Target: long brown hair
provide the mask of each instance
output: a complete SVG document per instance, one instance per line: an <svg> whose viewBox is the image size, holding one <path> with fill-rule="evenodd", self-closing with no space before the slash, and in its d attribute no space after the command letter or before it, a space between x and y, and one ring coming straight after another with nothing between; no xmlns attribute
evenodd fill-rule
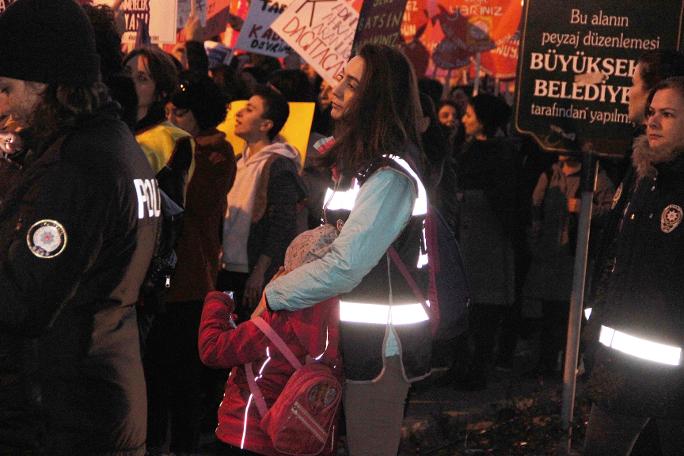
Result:
<svg viewBox="0 0 684 456"><path fill-rule="evenodd" d="M402 52L389 46L368 44L363 46L358 55L363 59L365 67L357 92L335 128L336 143L325 156L322 161L325 166L336 165L339 171L348 177L361 171L376 159L386 154L403 156L409 143L420 147L420 135L418 129L418 121L420 117L420 103L415 73L412 65Z"/></svg>
<svg viewBox="0 0 684 456"><path fill-rule="evenodd" d="M83 121L96 114L105 105L111 101L107 87L103 83L98 81L90 85L74 87L55 83L48 84L42 95L42 99L29 119L28 124L33 140L41 142L66 129L77 127Z"/></svg>

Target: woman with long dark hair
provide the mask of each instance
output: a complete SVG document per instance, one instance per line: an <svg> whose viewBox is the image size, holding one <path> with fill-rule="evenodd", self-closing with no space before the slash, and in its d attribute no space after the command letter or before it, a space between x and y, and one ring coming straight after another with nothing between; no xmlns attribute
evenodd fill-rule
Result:
<svg viewBox="0 0 684 456"><path fill-rule="evenodd" d="M390 255L400 258L420 282L423 278L418 268L422 227L427 208L425 190L419 178L421 155L418 125L420 106L415 75L411 64L401 52L386 46L366 45L348 64L333 92L331 114L336 123L335 143L322 158L336 177L336 189L329 191L325 208L326 221L342 228L329 253L271 282L264 292L265 299L255 313L262 312L267 304L272 310L293 310L308 307L336 295L340 296L340 327L345 365L345 400L348 451L353 455L395 455L398 448L404 403L411 382L429 374L431 348L428 316Z"/></svg>

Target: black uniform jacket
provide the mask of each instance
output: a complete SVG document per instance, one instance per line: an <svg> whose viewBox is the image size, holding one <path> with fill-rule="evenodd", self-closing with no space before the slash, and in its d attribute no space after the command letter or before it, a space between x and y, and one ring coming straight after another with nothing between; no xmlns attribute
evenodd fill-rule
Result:
<svg viewBox="0 0 684 456"><path fill-rule="evenodd" d="M32 454L143 454L146 430L146 393L140 355L134 305L153 252L159 218L157 186L147 160L127 127L112 115L104 112L85 120L77 127L65 132L47 146L35 149L34 159L23 170L18 182L3 198L0 207L0 454L17 452L16 448L29 448Z"/></svg>
<svg viewBox="0 0 684 456"><path fill-rule="evenodd" d="M674 160L657 165L657 176L637 179L630 173L616 193L611 224L612 240L604 249L601 275L593 301L594 311L589 322L596 341L601 325L648 341L676 347L684 347L684 195L684 154ZM684 359L677 367L639 358L599 343L590 384L591 397L604 408L618 413L639 416L684 418Z"/></svg>

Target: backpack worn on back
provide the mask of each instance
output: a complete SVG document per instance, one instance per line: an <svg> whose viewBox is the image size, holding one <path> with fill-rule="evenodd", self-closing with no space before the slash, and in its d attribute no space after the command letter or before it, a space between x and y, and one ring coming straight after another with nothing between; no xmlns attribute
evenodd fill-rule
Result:
<svg viewBox="0 0 684 456"><path fill-rule="evenodd" d="M288 361L296 370L286 384L272 407L268 409L261 392L256 384L252 363L244 365L249 387L262 419L260 423L261 428L271 439L274 449L282 454L305 456L313 456L333 447L335 435L334 429L341 400L342 388L340 383L330 367L324 364L313 362L302 365L286 344L262 317L251 320L274 344Z"/></svg>
<svg viewBox="0 0 684 456"><path fill-rule="evenodd" d="M428 205L428 211L425 221L425 245L428 256L429 280L426 300L425 295L416 282L394 248L390 248L388 252L392 260L398 268L420 302L424 304L432 325L434 340L449 340L465 332L468 328L468 313L470 302L470 295L467 280L459 246L455 236L442 216L433 206Z"/></svg>

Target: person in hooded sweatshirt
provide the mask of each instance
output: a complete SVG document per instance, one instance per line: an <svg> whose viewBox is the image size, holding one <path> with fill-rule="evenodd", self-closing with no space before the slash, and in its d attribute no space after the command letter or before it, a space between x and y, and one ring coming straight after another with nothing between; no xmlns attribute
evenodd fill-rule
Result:
<svg viewBox="0 0 684 456"><path fill-rule="evenodd" d="M250 311L258 304L263 287L283 264L286 249L297 233L296 215L298 202L304 198L305 193L298 174L301 169L301 159L298 151L278 136L289 115L289 105L282 95L269 87L258 87L244 108L236 114L235 134L246 141L246 146L238 160L235 182L227 197L227 209L223 227L223 239L222 266L218 279L218 289L234 291L238 316L242 319L248 318Z"/></svg>

